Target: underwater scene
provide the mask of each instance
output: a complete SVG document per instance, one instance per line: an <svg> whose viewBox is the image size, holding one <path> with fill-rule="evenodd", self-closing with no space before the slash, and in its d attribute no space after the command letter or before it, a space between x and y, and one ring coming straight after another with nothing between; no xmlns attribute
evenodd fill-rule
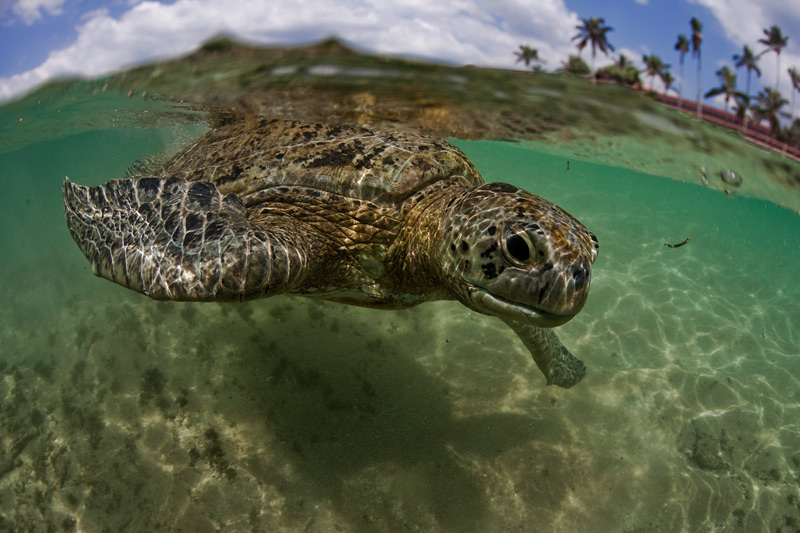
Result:
<svg viewBox="0 0 800 533"><path fill-rule="evenodd" d="M720 183L703 187L699 169L683 182L587 153L578 158L554 144L525 139L452 140L486 179L520 186L566 209L598 237L600 246L588 302L575 318L557 329L560 340L588 367L585 379L569 390L548 386L524 345L500 319L477 314L457 302L434 302L399 311L375 310L289 296L232 304L157 302L96 277L66 228L61 193L62 179L93 186L124 175L130 164L157 153L174 151L209 129L206 113L176 101L134 97L122 91L94 91L88 81L50 100L27 99L0 109L0 302L0 531L227 531L551 531L555 532L800 531L800 220L793 191L784 188L785 205L768 200L779 188L764 178L766 194L759 198L755 170L745 175L751 195L725 194ZM662 144L630 157L681 160L680 146Z"/></svg>

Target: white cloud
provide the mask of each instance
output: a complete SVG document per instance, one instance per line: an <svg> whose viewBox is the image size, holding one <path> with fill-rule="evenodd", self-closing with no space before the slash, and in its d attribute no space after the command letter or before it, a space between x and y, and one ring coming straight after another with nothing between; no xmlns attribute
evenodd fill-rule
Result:
<svg viewBox="0 0 800 533"><path fill-rule="evenodd" d="M647 5L649 0L635 0L636 3L642 5Z"/></svg>
<svg viewBox="0 0 800 533"><path fill-rule="evenodd" d="M81 21L85 21L100 17L107 16L109 12L108 8L104 7L101 7L94 10L89 11L85 13L80 17Z"/></svg>
<svg viewBox="0 0 800 533"><path fill-rule="evenodd" d="M44 10L51 15L58 15L62 13L62 7L65 0L19 0L11 7L11 11L21 20L26 24L30 25L42 18Z"/></svg>
<svg viewBox="0 0 800 533"><path fill-rule="evenodd" d="M105 11L96 11L79 27L77 40L67 48L52 52L45 62L35 69L7 78L0 78L0 100L8 99L52 78L69 75L96 76L125 66L187 53L212 36L226 31L250 41L268 44L310 42L336 35L359 47L381 53L427 57L456 63L514 67L513 53L521 43L536 48L549 65L556 66L573 51L572 37L579 21L577 15L567 9L563 0L497 0L491 3L478 0L409 0L402 2L391 0L348 0L341 2L322 0L290 0L221 2L217 0L178 0L169 6L150 0L137 3L116 20ZM64 0L24 0L39 5L60 3Z"/></svg>
<svg viewBox="0 0 800 533"><path fill-rule="evenodd" d="M776 24L782 28L783 34L789 36L788 46L782 51L780 61L780 88L784 94L789 94L791 87L785 70L792 65L800 65L800 35L792 35L792 31L800 27L800 2L781 0L691 0L709 8L725 32L726 38L737 46L739 53L744 45L749 45L757 55L764 49L764 45L758 44L758 40L764 37L763 30ZM771 86L775 84L777 63L773 52L763 56L759 64L762 71L762 80L765 85Z"/></svg>

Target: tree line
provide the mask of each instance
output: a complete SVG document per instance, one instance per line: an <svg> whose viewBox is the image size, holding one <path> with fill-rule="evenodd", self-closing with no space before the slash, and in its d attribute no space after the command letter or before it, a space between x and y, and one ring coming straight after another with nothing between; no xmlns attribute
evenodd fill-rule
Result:
<svg viewBox="0 0 800 533"><path fill-rule="evenodd" d="M666 63L656 54L642 56L645 69L639 70L624 54L620 54L613 64L596 70L595 61L598 50L607 56L615 49L608 39L608 33L614 30L601 17L583 18L573 39L580 54L588 45L591 49L591 67L578 55L571 55L556 71L581 76L590 76L594 84L597 79L614 81L625 85L642 87L640 75L649 76L651 88L657 75L665 84L665 94L672 90L682 95L684 87L684 57L690 50L696 61L697 73L697 87L696 106L698 119L702 114L703 99L723 95L726 113L730 107L730 102L734 101L734 110L741 121L742 130L746 131L748 119L757 122L768 121L772 137L785 142L797 143L800 139L800 119L795 119L788 127L783 127L781 117L790 118L794 117L795 93L800 91L800 73L795 66L787 70L792 85L791 94L791 113L782 110L789 102L779 91L781 50L787 46L788 39L777 24L763 30L765 36L757 42L764 47L757 55L750 46L745 45L741 53L732 55L735 71L726 65L716 72L720 85L703 93L701 80L702 66L702 23L695 17L690 20L691 37L679 33L674 49L679 57L681 87L677 89L673 87L675 79ZM777 63L775 87L766 87L753 96L749 93L752 72L761 77L758 61L767 53L774 53ZM517 62L522 62L536 72L543 72L538 50L526 45L521 45L516 53ZM737 89L737 70L745 68L747 77L745 92ZM679 108L683 104L679 98Z"/></svg>

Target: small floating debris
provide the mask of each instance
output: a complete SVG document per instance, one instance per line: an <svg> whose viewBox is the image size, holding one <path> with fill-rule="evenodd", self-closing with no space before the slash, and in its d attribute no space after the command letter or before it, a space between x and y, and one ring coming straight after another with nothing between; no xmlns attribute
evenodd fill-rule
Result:
<svg viewBox="0 0 800 533"><path fill-rule="evenodd" d="M666 247L673 248L678 248L683 246L690 242L691 238L692 237L687 237L685 240L679 243L675 244L666 243L664 244Z"/></svg>
<svg viewBox="0 0 800 533"><path fill-rule="evenodd" d="M742 184L742 177L735 172L731 170L726 170L719 173L723 182L732 186L737 187Z"/></svg>

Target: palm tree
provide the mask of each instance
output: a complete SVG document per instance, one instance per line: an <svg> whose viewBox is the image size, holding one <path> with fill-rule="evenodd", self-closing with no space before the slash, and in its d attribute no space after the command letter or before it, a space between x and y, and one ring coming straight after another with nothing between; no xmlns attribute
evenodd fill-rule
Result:
<svg viewBox="0 0 800 533"><path fill-rule="evenodd" d="M701 46L703 37L702 34L702 23L695 17L693 17L690 22L692 29L692 44L693 54L697 60L697 116L699 119L702 115L701 84Z"/></svg>
<svg viewBox="0 0 800 533"><path fill-rule="evenodd" d="M735 62L736 69L743 67L747 69L746 92L749 96L750 92L751 71L755 71L759 78L761 75L761 70L757 65L758 57L754 55L752 50L749 46L744 46L742 55L734 54L733 59Z"/></svg>
<svg viewBox="0 0 800 533"><path fill-rule="evenodd" d="M799 119L795 119L789 128L787 128L786 133L787 143L791 143L795 145L800 144L800 117Z"/></svg>
<svg viewBox="0 0 800 533"><path fill-rule="evenodd" d="M781 108L789 102L778 91L770 88L766 88L756 96L758 102L753 108L753 113L756 121L759 122L766 120L770 123L770 131L773 138L777 136L781 130L780 116L788 116L788 114L781 111Z"/></svg>
<svg viewBox="0 0 800 533"><path fill-rule="evenodd" d="M624 54L620 54L614 64L617 68L624 69L634 66L633 62Z"/></svg>
<svg viewBox="0 0 800 533"><path fill-rule="evenodd" d="M675 50L679 51L680 55L680 66L681 88L679 92L683 94L684 83L685 79L684 74L684 58L685 54L689 51L689 42L685 35L680 34L674 48ZM682 104L682 97L678 102L678 107L680 111Z"/></svg>
<svg viewBox="0 0 800 533"><path fill-rule="evenodd" d="M665 65L658 55L652 54L654 55L643 55L643 61L646 67L645 71L650 77L650 83L651 89L653 89L655 76L661 76L665 69L669 68L669 65Z"/></svg>
<svg viewBox="0 0 800 533"><path fill-rule="evenodd" d="M539 58L538 54L538 50L531 47L527 45L519 45L520 51L514 52L517 57L517 62L523 61L526 67L530 67L531 62L543 62L543 60Z"/></svg>
<svg viewBox="0 0 800 533"><path fill-rule="evenodd" d="M592 50L592 63L591 67L593 84L596 81L594 76L596 51L599 48L603 53L607 55L609 51L614 51L614 47L609 43L606 34L614 29L609 26L606 26L603 18L597 18L593 17L589 19L581 19L582 25L576 27L578 34L574 36L572 40L579 40L577 47L580 53L586 45L590 43Z"/></svg>
<svg viewBox="0 0 800 533"><path fill-rule="evenodd" d="M660 74L661 79L665 86L665 94L668 94L673 82L675 81L673 76L670 71L665 69Z"/></svg>
<svg viewBox="0 0 800 533"><path fill-rule="evenodd" d="M747 132L748 112L751 108L750 103L750 98L748 95L744 95L736 98L736 107L733 109L739 119L740 118L742 126L741 131L745 136Z"/></svg>
<svg viewBox="0 0 800 533"><path fill-rule="evenodd" d="M776 79L775 87L776 91L779 89L779 83L780 79L779 75L780 69L780 51L788 44L788 37L783 36L780 27L773 25L768 29L764 29L765 38L758 41L761 45L762 44L768 47L761 55L770 51L775 51L777 60Z"/></svg>
<svg viewBox="0 0 800 533"><path fill-rule="evenodd" d="M793 68L788 69L792 84L791 105L791 117L794 118L795 102L795 92L800 91L800 73L796 67L791 67Z"/></svg>
<svg viewBox="0 0 800 533"><path fill-rule="evenodd" d="M728 112L729 106L729 101L731 97L738 99L748 96L746 94L736 90L736 75L729 67L725 66L715 73L719 78L721 83L720 87L714 88L707 92L704 96L707 98L723 94L725 95L725 111Z"/></svg>

